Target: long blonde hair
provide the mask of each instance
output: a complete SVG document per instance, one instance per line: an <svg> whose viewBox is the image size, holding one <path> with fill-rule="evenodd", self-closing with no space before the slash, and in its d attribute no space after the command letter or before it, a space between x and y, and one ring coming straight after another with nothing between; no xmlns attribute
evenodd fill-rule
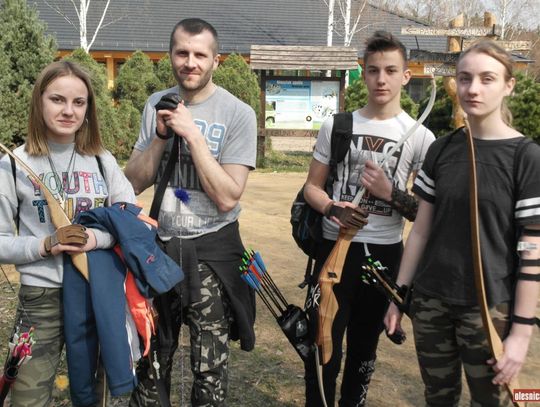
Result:
<svg viewBox="0 0 540 407"><path fill-rule="evenodd" d="M487 39L483 39L476 42L468 49L461 53L456 64L456 72L457 74L459 64L466 55L473 53L485 54L493 58L499 62L505 67L504 78L507 83L509 81L514 77L513 72L513 61L511 56L508 52L491 40ZM513 119L511 111L509 109L505 98L502 103L501 108L501 115L505 124L512 127L512 121Z"/></svg>
<svg viewBox="0 0 540 407"><path fill-rule="evenodd" d="M80 66L73 62L64 60L51 63L42 70L35 83L33 88L29 112L28 131L25 147L25 151L30 155L40 156L47 155L49 151L47 142L46 131L46 125L43 116L43 112L42 95L50 84L59 77L68 76L74 76L83 81L87 89L88 93L86 116L81 126L76 132L75 143L76 151L81 154L94 155L101 153L104 149L101 139L98 122L95 101L95 95L91 83L90 77Z"/></svg>

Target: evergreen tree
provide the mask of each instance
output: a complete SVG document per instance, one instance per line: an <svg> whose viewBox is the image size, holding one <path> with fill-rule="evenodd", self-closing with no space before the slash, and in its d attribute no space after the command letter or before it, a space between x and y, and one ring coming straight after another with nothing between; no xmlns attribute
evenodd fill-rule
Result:
<svg viewBox="0 0 540 407"><path fill-rule="evenodd" d="M90 74L92 83L96 98L96 105L98 113L100 131L104 145L118 159L124 159L128 158L132 147L136 140L138 133L140 114L130 103L123 103L117 107L114 106L112 96L107 86L107 77L105 67L97 62L81 48L76 50L70 55L64 58L75 62L82 66Z"/></svg>
<svg viewBox="0 0 540 407"><path fill-rule="evenodd" d="M349 85L345 92L345 111L352 112L366 105L368 100L368 91L363 80L356 80ZM405 90L402 90L401 95L401 107L414 118L415 118L418 113L418 106L410 97Z"/></svg>
<svg viewBox="0 0 540 407"><path fill-rule="evenodd" d="M224 88L237 97L252 107L255 111L258 117L260 110L260 88L257 76L250 68L241 55L233 53L229 55L225 61L220 65L213 75L213 82Z"/></svg>
<svg viewBox="0 0 540 407"><path fill-rule="evenodd" d="M44 67L52 61L56 52L56 44L52 37L45 35L45 25L38 17L36 9L28 7L26 0L4 0L0 9L0 25L1 29L0 42L0 59L4 60L0 64L0 117L0 137L2 142L12 145L23 144L27 129L28 112L30 97L33 85L37 76Z"/></svg>
<svg viewBox="0 0 540 407"><path fill-rule="evenodd" d="M167 53L158 63L155 67L156 76L159 82L158 89L165 89L173 87L177 85L177 82L173 74L171 64L170 58Z"/></svg>
<svg viewBox="0 0 540 407"><path fill-rule="evenodd" d="M513 125L518 131L540 143L540 83L534 81L533 77L519 72L516 75L516 84L513 95L508 100L508 104L513 116Z"/></svg>
<svg viewBox="0 0 540 407"><path fill-rule="evenodd" d="M137 110L142 111L147 98L159 88L159 81L154 71L154 65L147 55L140 51L136 51L122 66L119 71L116 81L114 94L116 99L121 103L126 100L130 101Z"/></svg>
<svg viewBox="0 0 540 407"><path fill-rule="evenodd" d="M452 102L445 89L443 78L436 78L437 96L431 112L424 122L424 125L433 132L436 137L439 137L449 133L453 130L452 115ZM420 103L419 110L424 112L429 100L429 93ZM431 94L431 84L428 90Z"/></svg>
<svg viewBox="0 0 540 407"><path fill-rule="evenodd" d="M7 59L0 56L0 100L1 106L7 106L8 103L12 103L11 98L11 92L6 92L10 85L11 81L11 73L9 69L9 64ZM12 134L10 133L11 125L9 116L4 108L0 108L0 142L7 145L11 145Z"/></svg>

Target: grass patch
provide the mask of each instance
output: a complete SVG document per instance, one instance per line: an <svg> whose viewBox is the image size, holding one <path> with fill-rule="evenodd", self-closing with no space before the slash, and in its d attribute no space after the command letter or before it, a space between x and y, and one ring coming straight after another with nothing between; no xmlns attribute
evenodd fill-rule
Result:
<svg viewBox="0 0 540 407"><path fill-rule="evenodd" d="M267 150L263 166L258 169L262 172L304 172L308 171L312 156L312 152L294 151L281 151Z"/></svg>

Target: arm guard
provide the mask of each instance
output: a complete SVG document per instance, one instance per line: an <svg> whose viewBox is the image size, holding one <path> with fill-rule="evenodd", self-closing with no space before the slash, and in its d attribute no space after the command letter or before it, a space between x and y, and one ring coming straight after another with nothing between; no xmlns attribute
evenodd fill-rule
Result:
<svg viewBox="0 0 540 407"><path fill-rule="evenodd" d="M398 211L398 213L410 221L414 221L415 220L418 208L418 202L414 196L409 194L407 191L403 191L398 188L394 185L392 188L391 201L389 202L392 207Z"/></svg>

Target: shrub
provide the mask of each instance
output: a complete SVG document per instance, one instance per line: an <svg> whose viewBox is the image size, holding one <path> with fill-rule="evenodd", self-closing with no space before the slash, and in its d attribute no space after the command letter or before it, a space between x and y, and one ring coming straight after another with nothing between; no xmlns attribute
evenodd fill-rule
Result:
<svg viewBox="0 0 540 407"><path fill-rule="evenodd" d="M0 10L0 25L1 29L0 42L0 93L0 141L13 146L23 144L27 131L28 113L31 91L36 78L42 69L52 61L56 52L56 44L52 37L45 35L45 24L40 21L34 8L28 7L25 0L3 0Z"/></svg>
<svg viewBox="0 0 540 407"><path fill-rule="evenodd" d="M516 75L517 82L514 90L514 94L508 99L508 105L514 118L513 125L518 131L540 143L540 83L534 81L533 77L519 72Z"/></svg>
<svg viewBox="0 0 540 407"><path fill-rule="evenodd" d="M445 89L444 86L443 78L437 78L436 80L437 96L432 111L426 119L424 125L438 137L449 133L453 130L452 115L452 102ZM427 106L429 99L429 95L431 92L431 84L429 88L429 93L425 98L420 101L419 107L419 111L423 112Z"/></svg>
<svg viewBox="0 0 540 407"><path fill-rule="evenodd" d="M159 82L159 89L165 89L173 87L177 85L177 82L173 74L171 64L170 58L167 53L158 63L155 67L155 73L157 78Z"/></svg>
<svg viewBox="0 0 540 407"><path fill-rule="evenodd" d="M138 135L139 121L140 114L129 101L125 101L114 107L111 91L107 87L107 79L105 67L97 62L81 48L64 58L79 63L90 74L93 88L96 96L96 105L98 113L101 134L104 145L117 159L127 159Z"/></svg>
<svg viewBox="0 0 540 407"><path fill-rule="evenodd" d="M154 65L148 56L141 51L137 51L121 66L116 79L114 95L115 99L121 102L129 100L136 109L142 111L147 98L159 88L160 83L154 71Z"/></svg>
<svg viewBox="0 0 540 407"><path fill-rule="evenodd" d="M260 110L260 88L257 75L252 71L241 55L234 54L229 55L225 61L220 65L213 75L213 82L224 88L237 97L252 107L255 111L258 118Z"/></svg>

